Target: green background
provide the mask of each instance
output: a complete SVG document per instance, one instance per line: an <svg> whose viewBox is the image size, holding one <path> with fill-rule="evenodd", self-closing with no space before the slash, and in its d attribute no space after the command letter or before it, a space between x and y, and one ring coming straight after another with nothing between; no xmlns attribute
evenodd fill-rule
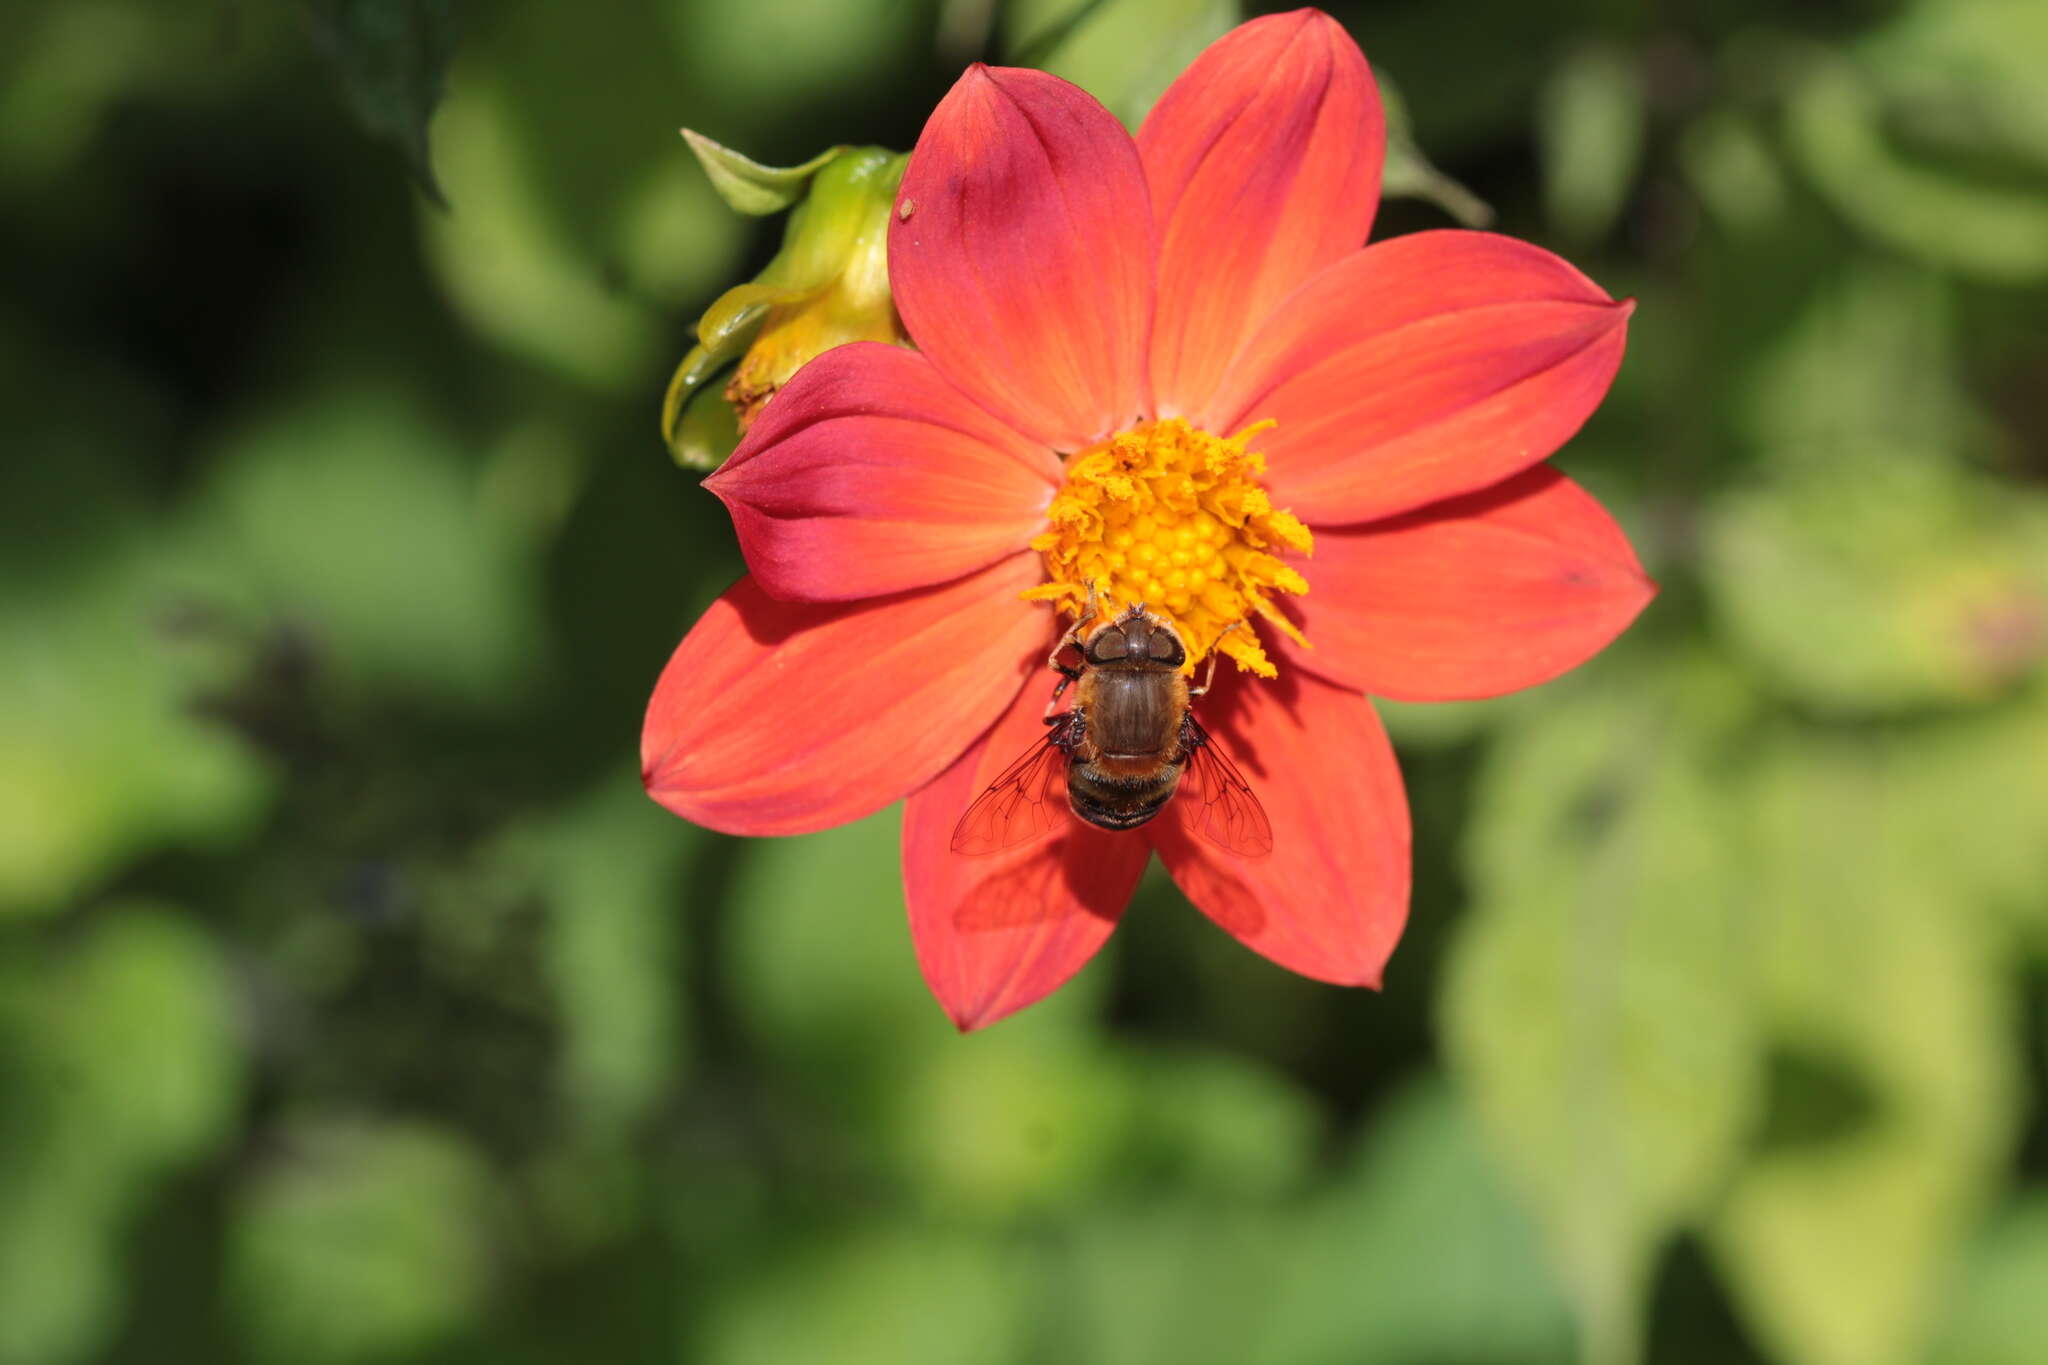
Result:
<svg viewBox="0 0 2048 1365"><path fill-rule="evenodd" d="M663 452L656 407L698 311L773 254L778 225L727 211L675 136L684 123L772 163L847 141L905 147L964 60L1032 54L1132 117L1236 10L1207 0L771 0L447 5L444 0L77 0L9 7L0 37L0 1188L0 1365L88 1362L922 1362L1705 1363L2016 1365L2048 1357L2048 7L2031 0L1835 0L1807 5L1425 0L1335 7L1392 87L1435 166L1638 308L1615 394L1561 459L1627 526L1664 592L1625 640L1565 681L1494 704L1388 708L1416 810L1415 915L1381 995L1318 986L1254 959L1151 880L1104 957L1046 1005L963 1040L921 987L902 923L894 812L816 837L746 843L694 830L644 800L634 773L641 707L673 642L741 566L723 513ZM1446 224L1443 207L1392 201L1378 235Z"/></svg>

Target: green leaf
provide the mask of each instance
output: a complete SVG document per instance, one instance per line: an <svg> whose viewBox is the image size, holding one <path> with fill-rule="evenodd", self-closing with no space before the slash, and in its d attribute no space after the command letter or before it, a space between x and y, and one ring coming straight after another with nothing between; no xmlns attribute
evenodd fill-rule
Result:
<svg viewBox="0 0 2048 1365"><path fill-rule="evenodd" d="M343 384L303 399L290 411L253 422L223 440L188 530L195 544L190 589L199 600L265 621L284 620L309 633L323 664L352 681L372 680L472 708L510 707L521 697L520 678L531 679L539 629L532 586L533 550L483 514L484 487L461 466L459 439L426 418L409 400L379 386Z"/></svg>
<svg viewBox="0 0 2048 1365"><path fill-rule="evenodd" d="M756 1267L696 1320L702 1324L686 1358L716 1365L787 1365L791 1362L830 1362L834 1365L1012 1365L1025 1360L1034 1329L1028 1314L1040 1309L1016 1255L987 1240L969 1240L934 1225L896 1228L875 1227L809 1239Z"/></svg>
<svg viewBox="0 0 2048 1365"><path fill-rule="evenodd" d="M1754 119L1734 110L1714 109L1691 123L1682 133L1678 149L1680 164L1694 192L1724 226L1737 231L1758 232L1777 220L1787 207L1788 189L1779 154Z"/></svg>
<svg viewBox="0 0 2048 1365"><path fill-rule="evenodd" d="M427 129L444 90L445 72L456 47L457 23L453 0L312 0L312 29L316 44L335 69L353 114L372 134L398 142L424 191L446 206L433 172Z"/></svg>
<svg viewBox="0 0 2048 1365"><path fill-rule="evenodd" d="M638 780L623 780L588 793L550 820L538 836L539 888L548 901L547 962L564 1032L560 1061L563 1086L579 1126L587 1136L606 1141L621 1138L646 1115L686 1067L684 1020L677 988L680 979L685 859L706 841L703 832L679 821L648 799Z"/></svg>
<svg viewBox="0 0 2048 1365"><path fill-rule="evenodd" d="M1747 814L1751 848L1740 858L1749 909L1744 956L1758 968L1764 1023L1778 1052L1807 1060L1808 1081L1782 1087L1762 1144L1736 1175L1709 1230L1709 1242L1748 1321L1774 1356L1818 1365L1890 1365L1922 1360L1934 1313L1964 1237L1999 1177L2014 1128L2018 1074L2012 1041L2013 1003L1981 917L1968 914L1940 874L1912 857L1903 834L1923 817L1908 788L1893 782L1886 752L1852 740L1787 744L1780 740L1731 807ZM1787 1106L1816 1099L1815 1072L1843 1098L1804 1122Z"/></svg>
<svg viewBox="0 0 2048 1365"><path fill-rule="evenodd" d="M1839 261L1790 322L1749 353L1734 412L1737 427L1749 444L1776 463L1860 459L1872 444L1945 455L1966 440L1972 416L1957 379L1959 329L1952 289L1930 271L1860 251Z"/></svg>
<svg viewBox="0 0 2048 1365"><path fill-rule="evenodd" d="M1648 116L1644 77L1637 62L1626 52L1608 43L1590 43L1570 53L1554 67L1538 100L1537 126L1548 214L1561 231L1581 241L1595 239L1609 230L1624 204L1641 162Z"/></svg>
<svg viewBox="0 0 2048 1365"><path fill-rule="evenodd" d="M2041 1291L2048 1282L2048 1193L2035 1189L2000 1210L1978 1236L1954 1282L1952 1301L1927 1358L1933 1365L2035 1365L2048 1357L2048 1299Z"/></svg>
<svg viewBox="0 0 2048 1365"><path fill-rule="evenodd" d="M1904 121L1922 146L1959 158L2008 158L2048 171L2048 93L2038 76L2048 61L2048 13L2030 0L1919 0L1857 42L1858 65L1883 92L1888 104L1908 115Z"/></svg>
<svg viewBox="0 0 2048 1365"><path fill-rule="evenodd" d="M1547 1273L1534 1234L1490 1171L1475 1126L1437 1078L1408 1086L1367 1118L1333 1180L1322 1182L1310 1199L1245 1199L1257 1191L1177 1181L1143 1197L1097 1198L1073 1230L1067 1268L1073 1296L1046 1357L1086 1359L1099 1365L1160 1365L1188 1361L1259 1361L1282 1365L1412 1365L1418 1361L1454 1360L1472 1365L1559 1365L1570 1358L1571 1322L1564 1302ZM1172 1117L1163 1097L1146 1101L1140 1122Z"/></svg>
<svg viewBox="0 0 2048 1365"><path fill-rule="evenodd" d="M147 1171L183 1163L208 1150L221 1139L240 1099L240 1063L229 997L231 984L208 939L187 922L162 911L130 907L109 918L79 955L65 965L66 977L52 1004L61 1012L51 1024L66 1036L86 1121L117 1162Z"/></svg>
<svg viewBox="0 0 2048 1365"><path fill-rule="evenodd" d="M1006 32L1019 64L1035 65L1071 81L1094 95L1128 126L1135 128L1166 88L1207 45L1227 32L1239 19L1239 7L1234 0L1027 0L1005 7Z"/></svg>
<svg viewBox="0 0 2048 1365"><path fill-rule="evenodd" d="M1453 1360L1472 1365L1525 1365L1572 1360L1573 1331L1569 1308L1543 1259L1537 1236L1491 1168L1477 1124L1442 1078L1431 1074L1412 1083L1371 1114L1335 1185L1322 1192L1302 1225L1285 1228L1279 1294L1265 1360L1348 1361L1355 1365L1412 1365L1416 1361Z"/></svg>
<svg viewBox="0 0 2048 1365"><path fill-rule="evenodd" d="M132 855L161 847L216 844L247 829L266 807L272 778L234 734L193 714L193 703L211 680L198 643L174 639L164 627L189 600L174 585L182 570L175 557L128 542L107 547L100 562L18 596L0 589L0 748L7 756L0 807L0 917L58 912L73 897L114 873Z"/></svg>
<svg viewBox="0 0 2048 1365"><path fill-rule="evenodd" d="M1496 215L1492 207L1458 182L1441 172L1424 154L1414 137L1406 101L1388 73L1376 69L1374 73L1386 116L1387 143L1381 190L1383 197L1420 199L1436 205L1464 227L1481 228L1490 225Z"/></svg>
<svg viewBox="0 0 2048 1365"><path fill-rule="evenodd" d="M599 17L575 4L493 5L465 39L461 70L435 122L436 167L458 211L426 220L437 267L463 312L487 335L584 383L644 400L647 371L671 344L670 318L697 310L733 276L753 225L732 213L704 175L664 136L676 123L716 117L738 136L760 136L763 91L721 99L700 63L764 6L727 7L712 24L694 6L612 6ZM833 26L815 13L801 39ZM786 36L767 52L792 45Z"/></svg>
<svg viewBox="0 0 2048 1365"><path fill-rule="evenodd" d="M17 917L61 914L122 874L131 859L161 851L222 848L250 835L265 813L280 776L225 725L201 712L202 700L244 669L247 651L216 624L183 584L189 557L180 553L183 507L149 482L136 452L165 437L153 414L165 412L160 391L82 352L63 359L33 345L0 306L0 403L22 412L19 444L36 455L8 465L0 483L0 756L0 927Z"/></svg>
<svg viewBox="0 0 2048 1365"><path fill-rule="evenodd" d="M726 123L742 117L758 128L801 126L817 118L816 100L850 91L897 88L928 78L929 70L910 54L929 50L929 7L888 0L748 0L710 11L693 4L652 7L671 29L673 48L660 54L672 71L680 58L682 72L669 78Z"/></svg>
<svg viewBox="0 0 2048 1365"><path fill-rule="evenodd" d="M1772 342L1756 352L1734 409L1741 434L1765 457L1759 477L1714 501L1703 528L1703 575L1724 634L1748 653L1774 686L1831 711L1874 712L1986 699L2001 694L2037 667L2048 650L2048 500L1978 472L1958 457L1984 441L1985 425L1956 380L1961 347L1954 291L1930 271L1860 254L1850 255Z"/></svg>
<svg viewBox="0 0 2048 1365"><path fill-rule="evenodd" d="M1727 636L1774 686L1831 712L1868 713L1984 701L2007 692L2048 660L2048 504L1935 459L1872 441L1853 458L1811 459L1777 468L1772 477L1727 494L1711 509L1704 535L1704 579Z"/></svg>
<svg viewBox="0 0 2048 1365"><path fill-rule="evenodd" d="M797 302L822 290L831 276L803 286L757 279L727 289L703 313L696 326L698 341L676 368L664 397L661 422L664 436L673 452L688 404L719 371L730 369L754 342L770 312L777 305ZM787 245L770 268L791 256ZM690 463L677 452L679 462Z"/></svg>
<svg viewBox="0 0 2048 1365"><path fill-rule="evenodd" d="M1843 216L1871 238L1934 263L1998 282L2025 283L2048 277L2048 186L2016 186L1988 177L1970 178L1954 168L1911 159L1887 140L1882 98L1854 66L1841 59L1821 59L1813 62L1786 108L1787 143L1815 186Z"/></svg>
<svg viewBox="0 0 2048 1365"><path fill-rule="evenodd" d="M92 154L92 144L108 115L162 67L197 62L201 52L180 42L196 37L171 11L143 6L43 6L11 16L5 54L0 56L0 172L0 177L21 185L61 174Z"/></svg>
<svg viewBox="0 0 2048 1365"><path fill-rule="evenodd" d="M887 1110L880 1131L901 1180L935 1215L1003 1226L1025 1215L1088 1206L1123 1172L1119 1159L1138 1115L1130 1076L1113 1053L1028 1013L1007 1028L963 1040L957 1037L915 1056L911 1069L883 1096Z"/></svg>
<svg viewBox="0 0 2048 1365"><path fill-rule="evenodd" d="M734 999L754 1036L771 1052L848 1087L868 1068L901 1064L907 1046L948 1043L958 1037L922 983L909 942L899 855L900 813L893 810L838 829L744 846L729 902Z"/></svg>
<svg viewBox="0 0 2048 1365"><path fill-rule="evenodd" d="M1499 722L1517 703L1491 699L1472 701L1433 703L1406 703L1374 697L1374 705L1395 742L1398 751L1446 749L1468 742Z"/></svg>
<svg viewBox="0 0 2048 1365"><path fill-rule="evenodd" d="M24 1365L84 1357L121 1319L120 1241L131 1219L164 1178L221 1143L241 1101L242 1069L225 972L203 935L164 910L131 906L110 908L81 941L65 947L25 948L0 965L0 1324L0 1363Z"/></svg>
<svg viewBox="0 0 2048 1365"><path fill-rule="evenodd" d="M1888 779L1899 784L1901 803L1920 814L1899 832L1908 857L1939 875L1957 898L1987 907L1997 923L2035 955L2048 959L2048 767L2039 757L2048 751L2048 688L2039 686L2007 705L1979 710L1924 729L1888 760Z"/></svg>
<svg viewBox="0 0 2048 1365"><path fill-rule="evenodd" d="M1117 1163L1130 1183L1146 1182L1215 1199L1273 1199L1298 1189L1310 1174L1323 1133L1323 1117L1310 1097L1278 1072L1219 1051L1151 1047L1130 1050L1120 1057L1132 1117L1125 1151Z"/></svg>
<svg viewBox="0 0 2048 1365"><path fill-rule="evenodd" d="M1103 1201L1154 1192L1194 1196L1210 1203L1272 1198L1298 1188L1311 1169L1320 1119L1306 1096L1276 1076L1226 1056L1198 1050L1112 1049L1083 1037L1059 1017L1042 1024L1033 1013L1002 1030L931 1050L895 1089L886 1134L905 1182L946 1217L980 1217L1000 1225L1022 1214L1085 1210Z"/></svg>
<svg viewBox="0 0 2048 1365"><path fill-rule="evenodd" d="M1483 773L1465 861L1476 902L1452 953L1441 1010L1449 1060L1506 1173L1529 1202L1580 1323L1588 1362L1610 1365L1640 1358L1642 1304L1655 1254L1673 1233L1697 1221L1732 1163L1756 1101L1757 1078L1737 919L1742 889L1723 797L1710 776L1712 759L1740 730L1741 695L1718 669L1694 660L1635 675L1604 669L1604 687L1579 682L1507 734Z"/></svg>
<svg viewBox="0 0 2048 1365"><path fill-rule="evenodd" d="M594 391L640 394L669 340L664 314L691 310L719 288L736 263L744 228L698 173L651 149L643 159L629 154L641 145L628 113L653 107L673 70L649 58L660 46L660 33L642 34L635 23L592 23L575 8L541 5L514 8L486 46L465 56L465 78L454 87L436 121L436 171L459 211L429 215L423 226L430 266L458 314L480 335ZM534 89L570 88L599 69L615 97L587 103L586 111L615 115L617 123L545 118L528 95Z"/></svg>
<svg viewBox="0 0 2048 1365"><path fill-rule="evenodd" d="M1297 1273L1302 1222L1265 1209L1206 1198L1196 1190L1142 1201L1102 1202L1072 1231L1064 1259L1063 1312L1049 1334L1054 1344L1035 1359L1088 1361L1092 1365L1182 1365L1187 1362L1256 1361L1273 1365L1362 1358L1351 1353L1370 1343L1348 1342L1341 1353L1319 1358L1294 1348L1284 1314L1292 1301L1290 1275Z"/></svg>
<svg viewBox="0 0 2048 1365"><path fill-rule="evenodd" d="M742 214L761 216L785 210L801 198L814 175L848 148L841 146L829 148L799 165L785 168L768 167L687 127L681 133L718 193L731 208Z"/></svg>
<svg viewBox="0 0 2048 1365"><path fill-rule="evenodd" d="M724 394L729 370L678 403L673 413L664 408L664 431L671 457L683 468L702 471L715 470L729 457L741 439L736 410ZM684 370L679 369L671 394L682 382Z"/></svg>
<svg viewBox="0 0 2048 1365"><path fill-rule="evenodd" d="M929 993L913 955L904 909L900 857L900 814L893 810L839 829L745 846L729 900L731 990L751 1042L771 1066L795 1076L877 1172L891 1172L951 1216L999 1219L1021 1209L1057 1208L1099 1188L1128 1130L1132 1099L1121 1059L1086 1040L1109 966L1100 959L1051 998L993 1030L962 1039Z"/></svg>
<svg viewBox="0 0 2048 1365"><path fill-rule="evenodd" d="M301 1126L286 1135L281 1148L244 1194L229 1237L228 1296L256 1361L308 1365L394 1359L422 1351L474 1322L482 1305L491 1259L491 1174L478 1155L458 1138L421 1125L325 1123Z"/></svg>

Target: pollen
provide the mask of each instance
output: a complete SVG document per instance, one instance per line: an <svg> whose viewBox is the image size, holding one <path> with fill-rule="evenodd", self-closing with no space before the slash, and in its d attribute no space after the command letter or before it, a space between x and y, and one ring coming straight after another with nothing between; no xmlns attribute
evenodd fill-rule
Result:
<svg viewBox="0 0 2048 1365"><path fill-rule="evenodd" d="M1024 593L1027 600L1048 601L1077 619L1086 611L1092 590L1097 611L1112 614L1139 602L1169 619L1188 647L1188 669L1215 650L1259 677L1277 674L1251 625L1254 617L1305 646L1300 630L1274 606L1274 594L1304 594L1309 586L1299 571L1280 557L1283 552L1312 553L1312 534L1294 515L1275 508L1260 481L1266 460L1248 444L1272 423L1259 423L1227 439L1192 427L1176 417L1136 426L1068 458L1065 483L1048 508L1049 529L1030 543L1044 558L1049 581Z"/></svg>

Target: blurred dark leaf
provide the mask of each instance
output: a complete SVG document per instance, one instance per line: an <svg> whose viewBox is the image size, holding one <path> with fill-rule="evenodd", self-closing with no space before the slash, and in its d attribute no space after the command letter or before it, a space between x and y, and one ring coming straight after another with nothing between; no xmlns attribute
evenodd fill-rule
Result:
<svg viewBox="0 0 2048 1365"><path fill-rule="evenodd" d="M456 46L458 25L454 0L311 0L311 18L316 45L334 68L352 113L370 133L398 143L423 190L445 208L446 202L433 172L428 127L444 91L445 73Z"/></svg>
<svg viewBox="0 0 2048 1365"><path fill-rule="evenodd" d="M1496 216L1493 208L1464 186L1442 172L1429 160L1415 140L1407 103L1390 74L1376 69L1374 74L1385 112L1387 142L1381 193L1386 198L1416 198L1436 205L1462 226L1475 229L1489 226Z"/></svg>
<svg viewBox="0 0 2048 1365"><path fill-rule="evenodd" d="M1818 1050L1785 1044L1772 1050L1766 1067L1767 1094L1755 1141L1766 1149L1821 1149L1833 1143L1850 1141L1880 1114L1876 1098L1857 1070Z"/></svg>

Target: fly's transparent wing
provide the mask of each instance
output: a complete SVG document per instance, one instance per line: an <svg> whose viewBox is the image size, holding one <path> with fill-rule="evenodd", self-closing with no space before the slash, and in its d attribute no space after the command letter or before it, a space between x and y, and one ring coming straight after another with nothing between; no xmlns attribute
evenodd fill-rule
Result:
<svg viewBox="0 0 2048 1365"><path fill-rule="evenodd" d="M1275 843L1271 823L1247 779L1190 712L1183 724L1183 748L1187 755L1173 809L1185 829L1216 846L1239 857L1258 858L1270 853Z"/></svg>
<svg viewBox="0 0 2048 1365"><path fill-rule="evenodd" d="M1048 728L1048 733L1001 773L964 813L954 832L950 847L956 854L982 856L1018 848L1051 835L1063 826L1066 813L1066 778L1068 722L1062 717Z"/></svg>

